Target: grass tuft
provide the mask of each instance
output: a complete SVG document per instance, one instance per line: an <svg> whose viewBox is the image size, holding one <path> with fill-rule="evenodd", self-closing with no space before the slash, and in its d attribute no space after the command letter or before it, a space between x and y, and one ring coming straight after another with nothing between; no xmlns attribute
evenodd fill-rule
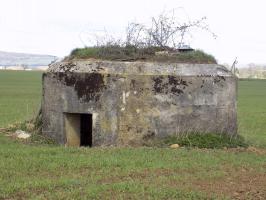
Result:
<svg viewBox="0 0 266 200"><path fill-rule="evenodd" d="M179 144L180 146L187 147L193 147L202 148L215 149L228 148L232 148L243 147L247 149L248 145L242 136L237 135L235 136L230 136L222 134L207 133L205 134L195 133L193 134L189 134L185 136L169 136L159 141L152 142L148 143L148 146L154 145L157 146L168 146L172 144Z"/></svg>

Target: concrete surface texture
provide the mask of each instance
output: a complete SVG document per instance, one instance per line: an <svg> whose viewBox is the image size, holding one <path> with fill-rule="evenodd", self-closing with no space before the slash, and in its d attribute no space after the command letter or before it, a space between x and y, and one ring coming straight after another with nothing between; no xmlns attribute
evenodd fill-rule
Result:
<svg viewBox="0 0 266 200"><path fill-rule="evenodd" d="M140 62L126 62L87 60L78 61L54 63L43 76L43 99L42 103L43 129L43 134L52 137L61 144L65 144L69 146L78 146L89 137L91 141L90 146L111 145L129 145L140 144L145 139L198 132L203 133L210 132L233 135L237 133L236 96L237 78L223 66L212 64L184 64ZM81 120L85 114L91 114L92 118L87 121Z"/></svg>

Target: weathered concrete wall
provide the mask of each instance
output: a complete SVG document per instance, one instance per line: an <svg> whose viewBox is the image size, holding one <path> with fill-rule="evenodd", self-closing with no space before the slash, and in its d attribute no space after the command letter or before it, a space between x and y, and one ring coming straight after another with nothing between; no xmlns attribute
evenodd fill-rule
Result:
<svg viewBox="0 0 266 200"><path fill-rule="evenodd" d="M231 134L236 134L237 130L236 111L236 78L222 66L216 65L195 65L150 63L136 62L132 63L126 62L79 61L71 63L61 63L53 65L43 77L43 133L54 138L60 143L66 144L66 134L64 113L93 113L93 146L102 145L122 145L135 143L149 137L160 137L191 132L211 132Z"/></svg>

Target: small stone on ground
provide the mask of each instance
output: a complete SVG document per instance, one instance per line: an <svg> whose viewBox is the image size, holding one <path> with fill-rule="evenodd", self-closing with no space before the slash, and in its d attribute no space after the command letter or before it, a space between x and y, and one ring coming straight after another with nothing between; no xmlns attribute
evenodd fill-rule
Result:
<svg viewBox="0 0 266 200"><path fill-rule="evenodd" d="M24 139L26 139L30 137L32 135L26 132L21 130L18 130L14 133L17 135L17 138Z"/></svg>
<svg viewBox="0 0 266 200"><path fill-rule="evenodd" d="M173 149L178 148L179 148L179 145L177 144L173 144L169 146L171 147L169 148L175 148Z"/></svg>

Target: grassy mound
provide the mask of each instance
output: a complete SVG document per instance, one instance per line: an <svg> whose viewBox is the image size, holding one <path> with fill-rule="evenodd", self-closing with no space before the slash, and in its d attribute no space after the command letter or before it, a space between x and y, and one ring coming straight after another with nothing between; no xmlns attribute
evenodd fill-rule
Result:
<svg viewBox="0 0 266 200"><path fill-rule="evenodd" d="M164 49L157 47L137 48L133 46L128 46L124 47L118 46L104 46L100 47L94 47L78 48L73 50L70 55L65 60L82 59L87 59L91 58L98 59L110 60L129 61L135 61L139 60L146 61L171 62L184 63L202 63L215 64L217 63L214 57L200 50L191 51L187 52L180 52L176 50L171 49L168 51L164 51Z"/></svg>
<svg viewBox="0 0 266 200"><path fill-rule="evenodd" d="M204 134L194 133L196 134L191 134L184 136L177 137L175 136L170 136L163 139L159 141L159 140L154 142L156 143L151 142L148 146L152 145L161 146L168 146L172 144L178 144L181 146L185 147L189 147L206 148L211 149L218 148L216 149L227 148L231 148L244 147L244 148L248 147L248 145L245 141L243 137L239 136L240 135L229 137L231 136L225 135L221 135L209 133L208 134Z"/></svg>

